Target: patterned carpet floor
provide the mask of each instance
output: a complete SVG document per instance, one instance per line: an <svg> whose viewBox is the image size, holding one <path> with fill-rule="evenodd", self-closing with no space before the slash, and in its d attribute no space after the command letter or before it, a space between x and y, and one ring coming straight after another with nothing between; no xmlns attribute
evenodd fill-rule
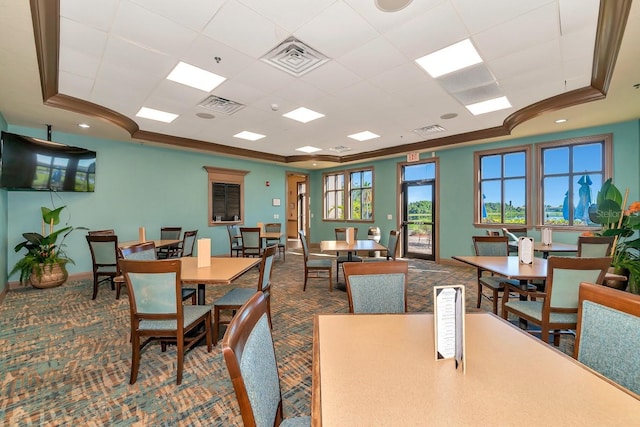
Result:
<svg viewBox="0 0 640 427"><path fill-rule="evenodd" d="M127 296L115 301L115 292L105 285L100 290L96 300L91 301L92 287L89 280L71 280L59 288L40 290L27 288L9 292L0 308L0 423L13 426L102 425L135 426L183 425L194 426L242 426L239 410L221 353L220 344L209 354L204 346L196 348L186 355L182 385L175 385L176 354L173 346L163 354L157 344L151 344L143 351L138 379L134 386L128 383L130 371L129 310ZM273 333L281 378L285 415L310 415L313 316L317 314L348 312L347 293L337 290L329 293L326 279L312 279L303 293L303 257L295 251L289 251L285 262L277 261L274 266L272 299ZM408 293L408 309L412 312L432 312L433 285L466 284L467 311L475 311L476 285L475 270L441 265L421 260L411 260ZM257 269L253 269L241 277L233 286L254 287L257 282ZM232 286L207 286L207 303L229 291ZM564 338L561 349L569 353L573 343ZM490 301L484 301L481 310L491 310Z"/></svg>

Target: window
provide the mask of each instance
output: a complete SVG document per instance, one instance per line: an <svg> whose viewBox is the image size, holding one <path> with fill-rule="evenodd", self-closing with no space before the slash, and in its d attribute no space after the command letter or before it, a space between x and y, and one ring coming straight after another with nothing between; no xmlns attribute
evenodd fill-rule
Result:
<svg viewBox="0 0 640 427"><path fill-rule="evenodd" d="M540 173L540 186L538 198L543 202L538 205L540 223L544 225L581 227L588 226L598 226L589 219L589 206L596 201L597 194L606 178L611 176L612 139L610 134L597 136L558 141L538 145L538 169Z"/></svg>
<svg viewBox="0 0 640 427"><path fill-rule="evenodd" d="M486 224L528 224L530 219L529 183L530 159L530 147L513 147L512 149L475 152L475 165L477 181L475 199L476 197L475 223Z"/></svg>
<svg viewBox="0 0 640 427"><path fill-rule="evenodd" d="M236 223L242 223L244 210L244 178L248 171L219 168L204 166L208 173L208 189L209 197L208 224L212 226L224 224L231 222Z"/></svg>
<svg viewBox="0 0 640 427"><path fill-rule="evenodd" d="M373 169L364 169L359 170L343 171L335 173L323 174L324 190L324 198L323 219L330 220L373 221Z"/></svg>

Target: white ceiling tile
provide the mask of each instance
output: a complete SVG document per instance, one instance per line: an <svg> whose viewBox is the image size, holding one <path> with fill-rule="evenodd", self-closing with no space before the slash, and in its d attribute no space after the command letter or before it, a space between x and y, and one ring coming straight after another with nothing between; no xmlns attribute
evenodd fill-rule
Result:
<svg viewBox="0 0 640 427"><path fill-rule="evenodd" d="M261 0L238 0L243 4L265 17L269 17L276 24L290 33L294 32L302 25L314 18L316 14L320 12L336 0L280 0L272 2Z"/></svg>
<svg viewBox="0 0 640 427"><path fill-rule="evenodd" d="M432 86L437 85L436 81L419 68L412 60L411 62L403 64L390 70L368 79L386 92L392 93L413 88L417 86Z"/></svg>
<svg viewBox="0 0 640 427"><path fill-rule="evenodd" d="M550 67L560 67L562 58L558 40L551 40L553 41L539 44L487 62L488 67L492 70L497 79L500 81L511 76L529 72L534 72L537 70Z"/></svg>
<svg viewBox="0 0 640 427"><path fill-rule="evenodd" d="M61 40L60 47L74 50L88 56L96 57L99 61L103 54L106 46L108 36L106 32L65 18L61 18L60 23L60 38Z"/></svg>
<svg viewBox="0 0 640 427"><path fill-rule="evenodd" d="M308 82L321 89L329 93L334 93L343 89L360 81L361 77L352 72L336 61L330 61L300 77L301 80Z"/></svg>
<svg viewBox="0 0 640 427"><path fill-rule="evenodd" d="M190 64L204 69L224 77L229 78L242 71L250 64L256 60L236 50L225 44L210 38L206 36L200 35L194 41L188 49L179 56L181 60ZM219 62L216 58L220 58Z"/></svg>
<svg viewBox="0 0 640 427"><path fill-rule="evenodd" d="M187 2L171 0L130 0L148 10L158 14L178 24L199 32L206 26L209 21L222 5L225 0L190 0Z"/></svg>
<svg viewBox="0 0 640 427"><path fill-rule="evenodd" d="M94 79L81 76L64 71L60 71L58 78L59 92L80 99L89 99L94 82Z"/></svg>
<svg viewBox="0 0 640 427"><path fill-rule="evenodd" d="M250 64L242 71L232 78L235 81L250 87L255 87L266 93L270 93L278 89L295 81L294 77L283 71L269 65L261 61L256 60Z"/></svg>
<svg viewBox="0 0 640 427"><path fill-rule="evenodd" d="M314 101L319 98L326 96L325 92L318 89L314 86L300 80L294 80L292 83L273 92L273 95L277 96L295 103L302 106L308 106L305 104L310 101Z"/></svg>
<svg viewBox="0 0 640 427"><path fill-rule="evenodd" d="M83 54L72 49L60 48L60 65L59 69L74 75L81 76L87 78L93 79L96 77L100 63L100 58Z"/></svg>
<svg viewBox="0 0 640 427"><path fill-rule="evenodd" d="M581 57L593 59L593 47L595 43L595 34L593 30L583 29L585 30L570 33L562 36L560 43L563 60L570 60Z"/></svg>
<svg viewBox="0 0 640 427"><path fill-rule="evenodd" d="M402 10L391 13L381 11L375 4L375 0L345 0L345 2L358 13L379 32L383 33L403 25L416 16L427 12L439 5L446 2L444 0L420 0L412 1Z"/></svg>
<svg viewBox="0 0 640 427"><path fill-rule="evenodd" d="M556 0L517 0L513 1L493 0L482 0L482 4L475 0L452 0L453 5L464 22L469 31L472 35L504 23L533 10L543 6L556 3Z"/></svg>
<svg viewBox="0 0 640 427"><path fill-rule="evenodd" d="M119 67L126 67L139 72L147 74L148 78L165 78L177 63L177 61L169 56L155 51L146 49L121 38L113 37L109 38L103 59L103 63L107 63Z"/></svg>
<svg viewBox="0 0 640 427"><path fill-rule="evenodd" d="M101 0L97 1L77 0L60 0L60 15L69 19L103 31L109 31L111 27L117 11L120 1L118 0Z"/></svg>
<svg viewBox="0 0 640 427"><path fill-rule="evenodd" d="M559 10L562 34L564 35L584 30L589 30L593 33L597 25L600 0L559 0Z"/></svg>
<svg viewBox="0 0 640 427"><path fill-rule="evenodd" d="M364 78L369 78L380 74L407 62L407 58L402 55L396 48L383 37L378 37L373 40L359 47L348 52L335 60L356 74Z"/></svg>
<svg viewBox="0 0 640 427"><path fill-rule="evenodd" d="M178 83L165 79L155 87L153 91L145 101L146 106L164 111L168 111L177 114L181 114L186 110L195 106L207 97L209 93Z"/></svg>
<svg viewBox="0 0 640 427"><path fill-rule="evenodd" d="M246 105L254 102L266 95L264 91L254 87L243 84L235 80L230 81L225 81L213 91L213 94L220 97L238 102Z"/></svg>

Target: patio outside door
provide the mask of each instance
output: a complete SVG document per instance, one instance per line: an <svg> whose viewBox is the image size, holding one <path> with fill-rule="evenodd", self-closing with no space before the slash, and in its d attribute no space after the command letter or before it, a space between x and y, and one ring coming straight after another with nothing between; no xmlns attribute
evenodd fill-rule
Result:
<svg viewBox="0 0 640 427"><path fill-rule="evenodd" d="M436 240L435 229L435 203L434 199L435 193L435 165L431 164L403 166L402 201L402 230L403 252L404 256L431 260L435 259L434 249Z"/></svg>

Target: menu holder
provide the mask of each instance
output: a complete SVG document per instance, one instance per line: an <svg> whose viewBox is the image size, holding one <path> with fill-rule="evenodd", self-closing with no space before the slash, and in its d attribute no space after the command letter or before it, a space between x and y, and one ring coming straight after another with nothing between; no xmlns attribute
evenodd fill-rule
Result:
<svg viewBox="0 0 640 427"><path fill-rule="evenodd" d="M347 244L353 244L355 241L355 231L353 227L350 227L346 228L346 234L345 232L346 240Z"/></svg>
<svg viewBox="0 0 640 427"><path fill-rule="evenodd" d="M197 268L205 267L209 267L211 263L211 239L207 238L198 239L197 252Z"/></svg>
<svg viewBox="0 0 640 427"><path fill-rule="evenodd" d="M456 370L461 364L463 373L466 372L466 365L464 361L465 352L464 348L465 344L465 287L462 285L450 285L446 286L434 286L434 317L435 357L437 360L442 359L455 359Z"/></svg>
<svg viewBox="0 0 640 427"><path fill-rule="evenodd" d="M262 232L264 228L263 229L263 224L262 222L258 222L257 225L257 226L260 230Z"/></svg>
<svg viewBox="0 0 640 427"><path fill-rule="evenodd" d="M546 227L541 229L541 238L543 245L548 246L552 245L552 232L551 228Z"/></svg>
<svg viewBox="0 0 640 427"><path fill-rule="evenodd" d="M145 227L139 227L139 241L142 242L146 242L146 236Z"/></svg>
<svg viewBox="0 0 640 427"><path fill-rule="evenodd" d="M518 239L518 259L521 264L533 264L534 254L534 240L532 237L524 236Z"/></svg>

